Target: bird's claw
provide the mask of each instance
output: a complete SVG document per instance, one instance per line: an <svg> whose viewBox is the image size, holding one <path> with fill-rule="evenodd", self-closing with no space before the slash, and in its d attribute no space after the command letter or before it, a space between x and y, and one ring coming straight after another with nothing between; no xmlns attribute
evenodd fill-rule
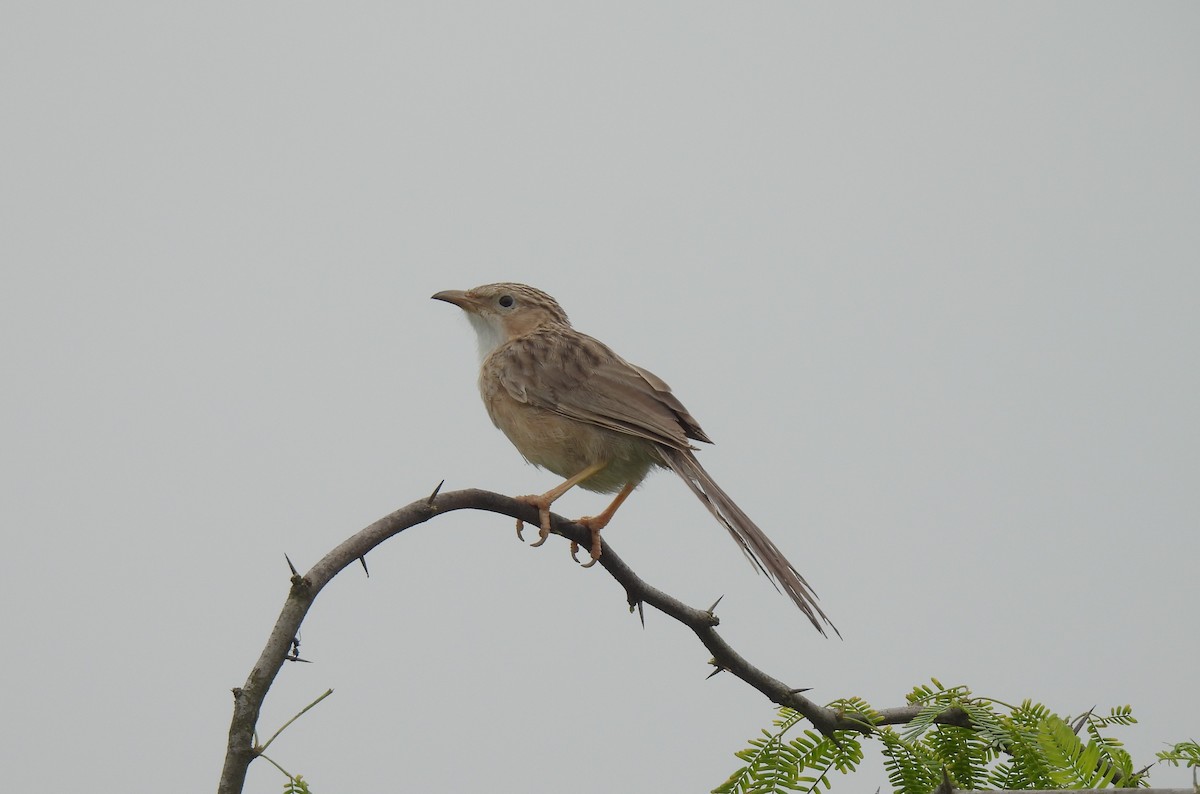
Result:
<svg viewBox="0 0 1200 794"><path fill-rule="evenodd" d="M589 568L595 565L601 555L602 547L600 528L594 527L592 517L584 517L575 522L589 529L591 535L590 554L590 560L580 565L584 568ZM571 556L578 563L576 556L579 547L578 543L572 541L571 548Z"/></svg>
<svg viewBox="0 0 1200 794"><path fill-rule="evenodd" d="M531 547L539 547L545 543L550 533L550 516L548 507L543 507L539 505L539 514L540 520L539 535L539 539L531 544Z"/></svg>
<svg viewBox="0 0 1200 794"><path fill-rule="evenodd" d="M539 512L539 539L531 544L531 547L538 547L545 543L551 531L551 526L549 504L545 502L543 497L534 495L516 497L517 501L536 507ZM517 534L519 539L524 540L522 533L524 522L518 518L517 523Z"/></svg>
<svg viewBox="0 0 1200 794"><path fill-rule="evenodd" d="M595 517L584 516L576 522L590 531L591 537L589 562L580 563L577 556L580 546L579 542L571 541L570 553L573 560L584 568L589 568L596 564L601 554L602 546L600 530L607 522L607 516ZM530 544L531 547L539 547L545 543L551 532L550 506L543 496L531 495L516 497L517 501L539 508L539 538ZM518 539L524 540L522 533L524 522L518 518L516 528Z"/></svg>

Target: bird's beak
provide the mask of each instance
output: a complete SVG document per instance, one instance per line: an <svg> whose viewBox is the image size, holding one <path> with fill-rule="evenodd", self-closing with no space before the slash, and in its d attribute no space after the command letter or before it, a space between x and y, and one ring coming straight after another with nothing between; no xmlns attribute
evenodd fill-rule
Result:
<svg viewBox="0 0 1200 794"><path fill-rule="evenodd" d="M455 305L467 312L474 312L478 310L478 303L470 296L466 292L459 290L448 290L438 292L431 296L432 299L444 301Z"/></svg>

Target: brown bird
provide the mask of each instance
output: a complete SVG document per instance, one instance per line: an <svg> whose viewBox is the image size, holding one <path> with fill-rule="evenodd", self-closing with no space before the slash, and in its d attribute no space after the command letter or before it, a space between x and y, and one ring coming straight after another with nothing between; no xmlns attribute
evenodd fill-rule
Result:
<svg viewBox="0 0 1200 794"><path fill-rule="evenodd" d="M550 531L550 505L575 485L599 493L617 493L611 504L599 515L577 520L592 533L590 568L602 553L600 531L653 467L672 469L728 530L754 565L785 591L823 635L826 630L818 618L837 631L818 605L815 593L779 549L712 479L695 458L689 439L713 443L662 379L624 360L603 343L574 329L557 301L545 292L522 284L499 282L464 291L448 290L431 296L461 307L478 333L482 363L478 385L490 418L528 461L567 479L544 494L517 498L539 509L540 536L534 547L544 543Z"/></svg>

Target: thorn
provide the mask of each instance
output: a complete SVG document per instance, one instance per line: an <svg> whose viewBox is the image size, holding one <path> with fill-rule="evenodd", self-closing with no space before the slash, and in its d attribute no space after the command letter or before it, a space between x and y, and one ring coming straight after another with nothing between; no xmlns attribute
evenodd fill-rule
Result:
<svg viewBox="0 0 1200 794"><path fill-rule="evenodd" d="M715 668L710 674L706 676L705 680L711 679L720 673L725 671L726 669L716 663L715 659L710 661L710 665L711 663Z"/></svg>
<svg viewBox="0 0 1200 794"><path fill-rule="evenodd" d="M707 613L711 615L713 614L716 608L723 598L725 596L721 595L706 611Z"/></svg>
<svg viewBox="0 0 1200 794"><path fill-rule="evenodd" d="M435 488L426 501L427 505L432 506L435 499L443 486L445 482L444 478Z"/></svg>
<svg viewBox="0 0 1200 794"><path fill-rule="evenodd" d="M807 687L803 688L794 688L788 690L790 694L799 694L810 691L814 688L812 687Z"/></svg>
<svg viewBox="0 0 1200 794"><path fill-rule="evenodd" d="M285 658L285 661L311 663L310 661L299 657L300 640L299 636L294 636L291 642L291 649L289 653Z"/></svg>
<svg viewBox="0 0 1200 794"><path fill-rule="evenodd" d="M629 607L629 612L632 614L636 608L643 630L645 627L645 621L643 605L643 601L639 598L631 591L627 589L627 603Z"/></svg>
<svg viewBox="0 0 1200 794"><path fill-rule="evenodd" d="M292 575L298 577L300 575L296 568L286 553L285 554L285 559L291 571Z"/></svg>
<svg viewBox="0 0 1200 794"><path fill-rule="evenodd" d="M1074 733L1078 735L1080 731L1091 715L1093 714L1096 705L1094 705L1074 721L1071 725Z"/></svg>
<svg viewBox="0 0 1200 794"><path fill-rule="evenodd" d="M369 579L369 572L365 558L365 555L358 558L363 568L365 574Z"/></svg>

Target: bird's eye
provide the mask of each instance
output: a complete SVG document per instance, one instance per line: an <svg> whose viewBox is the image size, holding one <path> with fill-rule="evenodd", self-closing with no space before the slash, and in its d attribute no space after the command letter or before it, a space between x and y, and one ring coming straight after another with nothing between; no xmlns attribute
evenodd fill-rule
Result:
<svg viewBox="0 0 1200 794"><path fill-rule="evenodd" d="M501 307L508 308L513 306L515 302L514 298L510 295L506 295L501 296L498 300L498 302Z"/></svg>

